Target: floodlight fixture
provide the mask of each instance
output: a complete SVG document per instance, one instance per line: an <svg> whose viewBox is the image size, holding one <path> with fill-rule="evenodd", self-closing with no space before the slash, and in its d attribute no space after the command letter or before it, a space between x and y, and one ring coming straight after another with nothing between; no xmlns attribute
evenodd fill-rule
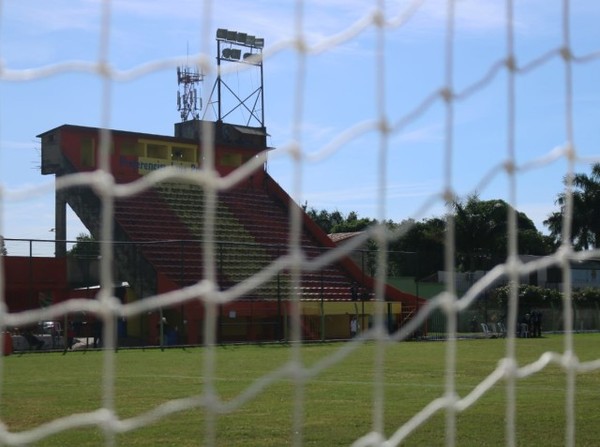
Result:
<svg viewBox="0 0 600 447"><path fill-rule="evenodd" d="M266 39L245 33L219 27L216 32L217 56L217 62L219 66L223 63L243 63L256 67L260 72L260 86L246 97L239 96L234 90L230 88L222 77L219 69L214 89L217 96L217 119L221 122L236 109L243 109L249 112L248 124L253 120L259 123L260 127L264 127L264 102L263 79L263 63L261 55ZM230 110L223 113L222 108L222 86L226 87L227 94L231 93L234 105L226 104Z"/></svg>
<svg viewBox="0 0 600 447"><path fill-rule="evenodd" d="M224 59L233 60L239 60L241 57L241 51L240 49L230 48L224 48L222 52L222 56Z"/></svg>
<svg viewBox="0 0 600 447"><path fill-rule="evenodd" d="M221 28L216 30L216 38L219 40L223 40L232 43L261 49L264 48L264 38L259 38L253 35L249 35L249 34Z"/></svg>

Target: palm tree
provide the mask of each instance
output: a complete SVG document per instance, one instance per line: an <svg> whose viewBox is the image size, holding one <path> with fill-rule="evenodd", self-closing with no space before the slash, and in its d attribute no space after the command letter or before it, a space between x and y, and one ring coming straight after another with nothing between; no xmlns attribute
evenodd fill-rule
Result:
<svg viewBox="0 0 600 447"><path fill-rule="evenodd" d="M463 201L456 201L452 203L454 209L457 259L459 269L470 271L477 269L487 269L504 260L507 254L508 238L508 216L511 205L501 199L487 200L481 200L475 193ZM546 241L526 214L516 211L519 254L529 254L542 255L547 253Z"/></svg>
<svg viewBox="0 0 600 447"><path fill-rule="evenodd" d="M572 212L570 216L565 215L566 211L567 197L566 192L560 193L557 198L556 203L560 207L559 211L551 213L544 222L553 237L558 241L562 241L563 222L565 218L571 218L571 241L575 248L579 250L597 248L600 243L600 162L592 165L591 175L580 173L575 174L572 179L573 190L572 195ZM566 186L569 182L569 178L565 177L564 182Z"/></svg>
<svg viewBox="0 0 600 447"><path fill-rule="evenodd" d="M453 202L455 222L455 233L456 249L458 257L458 266L463 270L471 271L486 266L498 249L496 242L506 234L506 203L500 200L481 201L478 196L475 194L470 196L464 201L457 201Z"/></svg>

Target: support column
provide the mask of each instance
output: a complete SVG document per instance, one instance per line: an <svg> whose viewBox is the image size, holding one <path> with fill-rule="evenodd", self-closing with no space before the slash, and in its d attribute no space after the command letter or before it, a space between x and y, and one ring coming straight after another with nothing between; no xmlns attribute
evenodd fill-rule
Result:
<svg viewBox="0 0 600 447"><path fill-rule="evenodd" d="M66 250L67 227L66 219L67 209L66 192L63 190L55 190L55 257L65 257L67 249Z"/></svg>

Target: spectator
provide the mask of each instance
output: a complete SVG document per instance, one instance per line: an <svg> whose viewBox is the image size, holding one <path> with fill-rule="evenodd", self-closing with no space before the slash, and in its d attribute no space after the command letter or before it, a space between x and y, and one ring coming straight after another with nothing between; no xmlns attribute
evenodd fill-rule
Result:
<svg viewBox="0 0 600 447"><path fill-rule="evenodd" d="M530 315L529 313L525 314L521 322L519 328L519 337L524 338L525 338L529 337L530 329Z"/></svg>
<svg viewBox="0 0 600 447"><path fill-rule="evenodd" d="M67 330L67 345L68 349L72 349L73 345L74 345L75 335L75 329L73 325L73 323L70 323Z"/></svg>
<svg viewBox="0 0 600 447"><path fill-rule="evenodd" d="M93 323L93 348L97 348L100 347L101 341L102 328L102 324L100 320L96 318Z"/></svg>
<svg viewBox="0 0 600 447"><path fill-rule="evenodd" d="M44 341L40 339L33 334L31 330L27 330L24 332L24 336L28 343L31 349L35 348L36 350L40 350L44 345Z"/></svg>
<svg viewBox="0 0 600 447"><path fill-rule="evenodd" d="M540 311L539 310L535 310L531 312L531 332L533 337L541 337L541 323L542 315Z"/></svg>
<svg viewBox="0 0 600 447"><path fill-rule="evenodd" d="M357 335L358 331L358 322L356 317L354 316L353 316L350 322L350 333L352 338L353 338Z"/></svg>
<svg viewBox="0 0 600 447"><path fill-rule="evenodd" d="M471 327L471 332L478 332L478 324L476 316L473 316L470 323Z"/></svg>

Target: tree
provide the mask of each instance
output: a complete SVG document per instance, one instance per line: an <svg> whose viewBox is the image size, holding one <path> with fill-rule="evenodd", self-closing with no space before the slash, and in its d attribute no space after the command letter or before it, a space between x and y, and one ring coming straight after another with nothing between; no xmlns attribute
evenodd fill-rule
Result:
<svg viewBox="0 0 600 447"><path fill-rule="evenodd" d="M4 238L3 236L0 236L0 256L7 256L8 252L7 251L5 243Z"/></svg>
<svg viewBox="0 0 600 447"><path fill-rule="evenodd" d="M491 200L480 200L477 195L472 195L463 201L456 201L452 204L454 209L457 261L457 266L460 270L469 271L479 269L486 270L505 260L507 252L508 240L508 215L511 208L505 201L497 199ZM551 247L548 239L544 237L536 228L534 223L523 212L517 212L517 226L518 248L520 254L542 255L549 254Z"/></svg>
<svg viewBox="0 0 600 447"><path fill-rule="evenodd" d="M403 221L399 224L399 228L406 225L408 228L403 235L389 244L389 253L390 273L395 276L413 276L417 278L422 278L443 269L444 259L444 238L446 225L444 220L440 218L431 218L416 222L411 219Z"/></svg>
<svg viewBox="0 0 600 447"><path fill-rule="evenodd" d="M477 195L473 195L462 201L456 201L452 204L455 223L455 247L457 268L462 271L487 270L506 260L508 240L507 230L510 205L502 200L480 200ZM444 269L445 238L447 227L447 219L439 217L433 217L416 222L410 218L398 224L391 221L384 222L389 229L399 231L402 235L388 244L388 274L395 276L413 276L417 278L423 278ZM346 217L338 211L331 213L325 210L308 209L305 204L304 209L313 220L327 233L361 231L378 221L367 218L359 218L357 212L352 212ZM546 255L553 251L552 239L539 233L531 219L521 212L517 212L517 231L519 254ZM374 254L378 247L370 240L368 246L368 265L375 259Z"/></svg>
<svg viewBox="0 0 600 447"><path fill-rule="evenodd" d="M456 250L458 257L457 264L463 270L474 270L489 262L487 262L496 251L497 247L493 247L498 239L502 238L506 231L506 207L499 201L481 201L477 195L468 196L467 201L455 201L452 205L454 209Z"/></svg>
<svg viewBox="0 0 600 447"><path fill-rule="evenodd" d="M520 313L524 313L535 307L560 307L562 300L562 294L558 290L539 287L534 285L524 284L518 284L518 291ZM508 306L511 290L511 284L498 287L491 292L491 299L496 301L495 303L499 308L504 309L508 312Z"/></svg>
<svg viewBox="0 0 600 447"><path fill-rule="evenodd" d="M313 221L325 232L329 234L334 226L343 221L343 216L339 211L335 211L331 213L324 209L319 211L313 208L308 209L306 203L303 207L304 210Z"/></svg>
<svg viewBox="0 0 600 447"><path fill-rule="evenodd" d="M73 246L68 252L68 255L76 258L85 259L95 259L99 257L100 252L99 248L99 244L91 235L84 233L80 233L76 238L76 242Z"/></svg>
<svg viewBox="0 0 600 447"><path fill-rule="evenodd" d="M359 218L357 213L355 211L351 211L347 217L337 210L331 213L324 209L319 211L313 208L307 209L307 203L303 207L304 210L313 221L328 234L332 233L355 232L361 231L377 221L367 218Z"/></svg>
<svg viewBox="0 0 600 447"><path fill-rule="evenodd" d="M348 214L348 216L340 222L334 225L331 229L330 233L339 233L358 232L364 230L372 224L376 223L376 220L367 218L359 218L356 212L353 211Z"/></svg>
<svg viewBox="0 0 600 447"><path fill-rule="evenodd" d="M566 211L567 197L565 192L558 194L556 203L561 209L549 215L544 222L556 242L562 242L563 221L565 217L571 218L571 242L577 250L583 250L592 249L600 246L600 162L592 165L591 174L578 173L573 176L572 180L573 190L572 194L573 202L573 208L570 216L565 216ZM569 185L569 178L565 177L563 181L565 185Z"/></svg>

